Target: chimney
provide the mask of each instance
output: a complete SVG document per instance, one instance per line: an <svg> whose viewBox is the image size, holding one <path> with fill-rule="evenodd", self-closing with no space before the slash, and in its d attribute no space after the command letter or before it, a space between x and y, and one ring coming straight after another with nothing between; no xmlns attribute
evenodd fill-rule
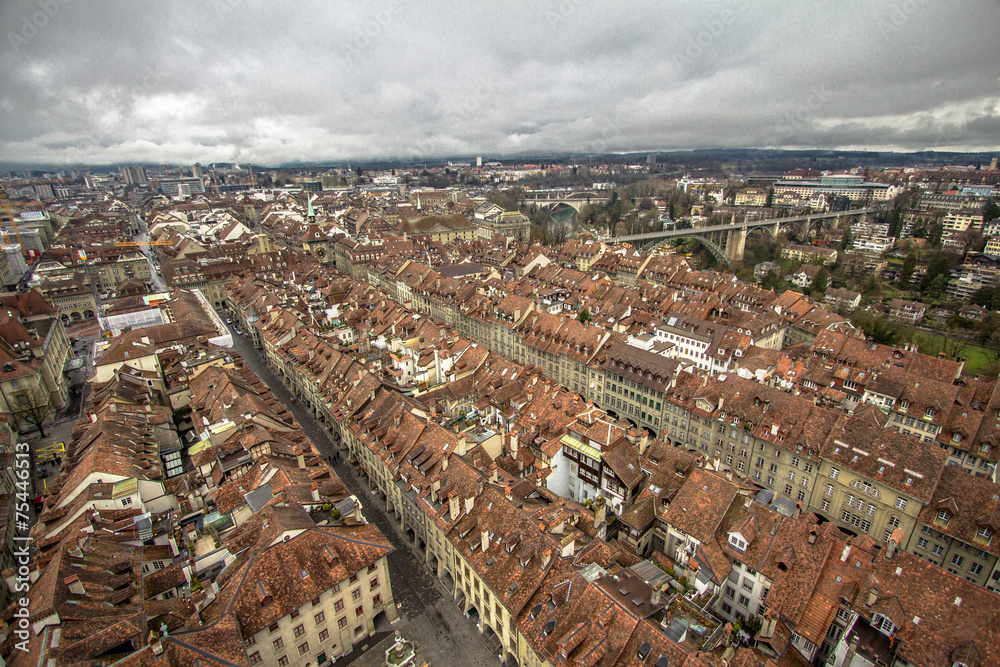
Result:
<svg viewBox="0 0 1000 667"><path fill-rule="evenodd" d="M650 597L650 604L655 607L662 604L662 583L657 583L652 587L652 591Z"/></svg>
<svg viewBox="0 0 1000 667"><path fill-rule="evenodd" d="M895 554L897 549L897 545L894 540L890 539L885 546L885 559L892 559Z"/></svg>
<svg viewBox="0 0 1000 667"><path fill-rule="evenodd" d="M553 551L551 548L547 548L542 552L541 557L541 565L542 569L546 569L551 561L553 555Z"/></svg>
<svg viewBox="0 0 1000 667"><path fill-rule="evenodd" d="M504 492L505 496L508 501L512 500L512 491L510 486L509 484L504 486Z"/></svg>
<svg viewBox="0 0 1000 667"><path fill-rule="evenodd" d="M808 544L815 544L817 536L817 532L815 528L811 528L809 532L807 538Z"/></svg>
<svg viewBox="0 0 1000 667"><path fill-rule="evenodd" d="M313 502L319 502L320 498L320 495L318 490L318 486L316 482L312 482L310 486L312 498Z"/></svg>
<svg viewBox="0 0 1000 667"><path fill-rule="evenodd" d="M648 430L644 430L640 437L639 442L638 452L641 457L648 447L650 440L649 434Z"/></svg>
<svg viewBox="0 0 1000 667"><path fill-rule="evenodd" d="M474 508L475 504L475 496L471 496L465 497L465 509L466 513L471 513Z"/></svg>
<svg viewBox="0 0 1000 667"><path fill-rule="evenodd" d="M516 458L518 453L519 445L519 435L515 432L510 432L510 447L512 456Z"/></svg>
<svg viewBox="0 0 1000 667"><path fill-rule="evenodd" d="M573 534L569 534L560 541L560 554L562 558L572 557L575 552L575 537Z"/></svg>
<svg viewBox="0 0 1000 667"><path fill-rule="evenodd" d="M484 489L484 481L482 478L478 479L477 480L477 488L476 495L478 496L482 494Z"/></svg>
<svg viewBox="0 0 1000 667"><path fill-rule="evenodd" d="M595 515L594 528L596 529L602 526L606 523L606 501L602 495L596 499L593 505L593 510Z"/></svg>
<svg viewBox="0 0 1000 667"><path fill-rule="evenodd" d="M153 641L150 642L151 647L154 655L158 656L163 654L164 650L162 643L162 639L158 637Z"/></svg>
<svg viewBox="0 0 1000 667"><path fill-rule="evenodd" d="M78 576L74 574L64 579L64 583L72 594L82 596L86 595L86 592L82 584L79 580Z"/></svg>
<svg viewBox="0 0 1000 667"><path fill-rule="evenodd" d="M464 431L458 435L457 450L458 456L465 456L467 451L467 446L466 437Z"/></svg>
<svg viewBox="0 0 1000 667"><path fill-rule="evenodd" d="M451 520L455 520L458 515L459 511L459 498L457 494L453 492L449 497L449 511Z"/></svg>
<svg viewBox="0 0 1000 667"><path fill-rule="evenodd" d="M878 595L876 589L870 589L867 597L866 606L870 607L878 600Z"/></svg>
<svg viewBox="0 0 1000 667"><path fill-rule="evenodd" d="M724 407L724 397L719 396L718 406L718 410L722 410ZM706 379L707 381L707 377L706 375Z"/></svg>
<svg viewBox="0 0 1000 667"><path fill-rule="evenodd" d="M449 457L447 453L442 456L441 461L441 468L442 472L446 471L448 468L448 461Z"/></svg>
<svg viewBox="0 0 1000 667"><path fill-rule="evenodd" d="M481 530L481 548L484 554L486 553L489 547L490 541L489 532L485 530Z"/></svg>
<svg viewBox="0 0 1000 667"><path fill-rule="evenodd" d="M297 456L297 460L298 468L304 470L306 467L305 461L305 457L304 453L298 453Z"/></svg>

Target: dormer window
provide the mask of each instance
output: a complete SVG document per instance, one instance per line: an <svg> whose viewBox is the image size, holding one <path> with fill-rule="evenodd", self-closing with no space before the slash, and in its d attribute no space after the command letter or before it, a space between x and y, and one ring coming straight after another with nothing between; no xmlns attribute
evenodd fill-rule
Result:
<svg viewBox="0 0 1000 667"><path fill-rule="evenodd" d="M988 545L991 541L993 532L991 528L984 526L977 531L976 537L976 541Z"/></svg>
<svg viewBox="0 0 1000 667"><path fill-rule="evenodd" d="M730 545L736 549L741 552L745 551L748 545L739 535L734 533L730 535L729 541Z"/></svg>
<svg viewBox="0 0 1000 667"><path fill-rule="evenodd" d="M953 433L951 441L952 440L953 443L959 443L961 442L962 438L961 434L957 433Z"/></svg>
<svg viewBox="0 0 1000 667"><path fill-rule="evenodd" d="M907 401L901 401L900 406L900 411L904 411L908 410L909 406L909 402Z"/></svg>
<svg viewBox="0 0 1000 667"><path fill-rule="evenodd" d="M879 614L873 614L872 619L871 626L887 636L891 637L895 627L892 621L886 616Z"/></svg>
<svg viewBox="0 0 1000 667"><path fill-rule="evenodd" d="M942 524L946 525L950 522L951 515L948 511L942 510L937 513L935 521Z"/></svg>

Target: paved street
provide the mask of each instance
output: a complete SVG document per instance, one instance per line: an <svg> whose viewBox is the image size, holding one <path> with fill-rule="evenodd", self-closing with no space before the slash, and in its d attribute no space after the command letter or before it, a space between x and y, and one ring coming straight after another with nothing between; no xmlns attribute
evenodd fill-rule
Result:
<svg viewBox="0 0 1000 667"><path fill-rule="evenodd" d="M148 239L147 231L143 231L138 234L134 235L133 240L138 243L143 244L138 246L139 250L145 255L148 263L152 282L155 290L166 291L166 284L153 263L154 254L151 247L147 245Z"/></svg>
<svg viewBox="0 0 1000 667"><path fill-rule="evenodd" d="M393 593L403 620L396 626L419 645L421 657L435 667L494 667L500 663L498 655L488 650L484 638L453 602L443 585L423 563L423 556L400 534L398 524L385 511L382 501L369 492L366 484L356 477L354 468L341 456L333 467L351 492L361 500L366 518L383 532L396 549L388 558ZM293 414L299 425L312 440L322 455L328 458L339 450L330 440L325 430L297 403L292 403L290 393L281 381L271 372L266 363L246 337L233 334L234 346L252 370L259 375L275 395Z"/></svg>

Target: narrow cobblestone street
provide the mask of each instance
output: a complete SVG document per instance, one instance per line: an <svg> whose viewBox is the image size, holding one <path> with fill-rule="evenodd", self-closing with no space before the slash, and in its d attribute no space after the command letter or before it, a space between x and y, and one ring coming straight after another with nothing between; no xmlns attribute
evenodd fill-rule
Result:
<svg viewBox="0 0 1000 667"><path fill-rule="evenodd" d="M394 598L399 606L401 621L394 626L419 645L419 656L434 667L494 667L500 663L499 656L488 649L485 639L452 601L450 593L424 564L422 554L400 533L398 524L386 513L383 502L371 493L343 455L332 465L351 493L356 495L364 507L364 516L385 534L395 548L388 560ZM298 423L324 457L329 457L339 451L326 432L299 403L291 401L292 396L283 383L272 373L264 359L244 336L233 334L234 348L281 402L291 411ZM357 664L367 664L368 656ZM377 638L366 642L375 645Z"/></svg>

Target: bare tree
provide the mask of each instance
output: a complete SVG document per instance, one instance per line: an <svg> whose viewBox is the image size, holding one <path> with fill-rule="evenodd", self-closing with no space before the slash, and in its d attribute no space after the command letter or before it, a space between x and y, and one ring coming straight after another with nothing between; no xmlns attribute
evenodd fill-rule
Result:
<svg viewBox="0 0 1000 667"><path fill-rule="evenodd" d="M941 351L949 358L957 360L968 347L969 343L962 339L944 336L941 347Z"/></svg>
<svg viewBox="0 0 1000 667"><path fill-rule="evenodd" d="M51 403L49 395L43 390L37 386L32 389L13 396L12 409L12 416L20 429L22 424L29 424L37 427L41 437L46 437L43 425L54 415L54 409Z"/></svg>

